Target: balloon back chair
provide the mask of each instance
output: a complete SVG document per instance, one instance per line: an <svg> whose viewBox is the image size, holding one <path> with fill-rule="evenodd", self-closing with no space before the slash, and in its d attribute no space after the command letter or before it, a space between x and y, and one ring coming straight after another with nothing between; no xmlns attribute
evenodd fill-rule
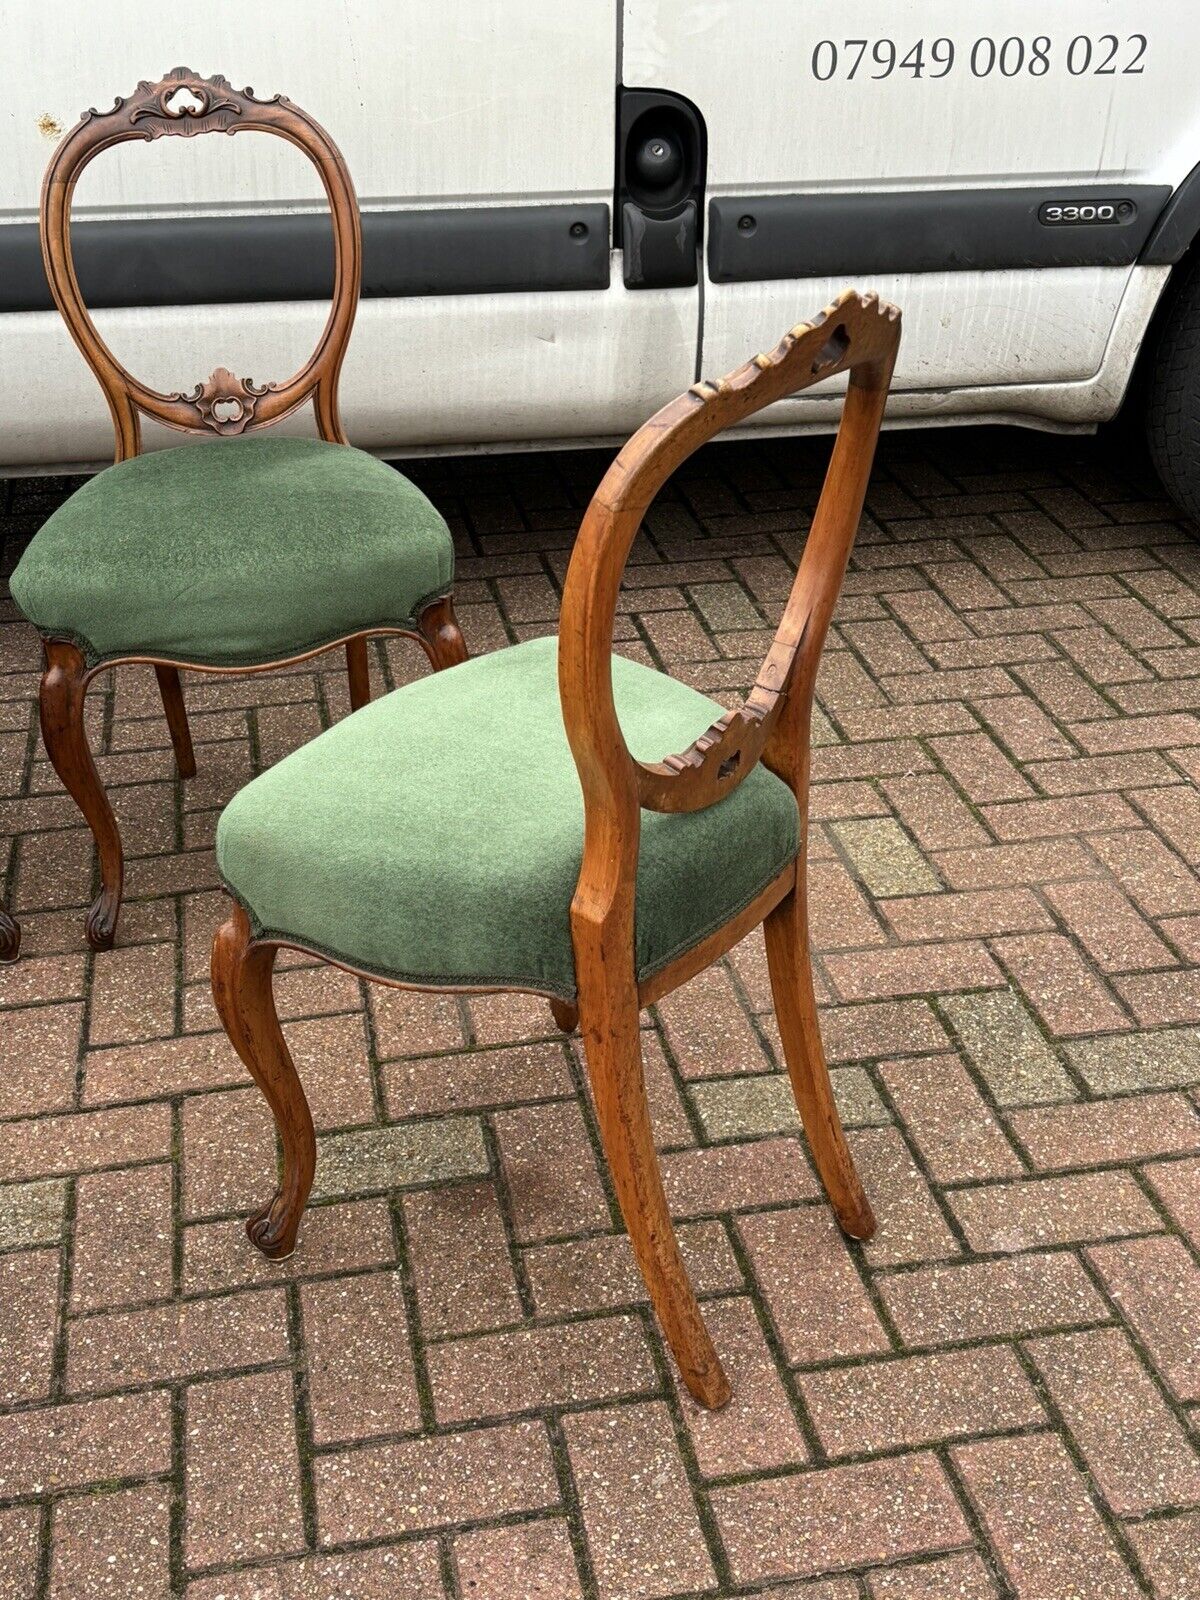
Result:
<svg viewBox="0 0 1200 1600"><path fill-rule="evenodd" d="M272 1108L283 1147L282 1178L270 1201L247 1223L251 1240L270 1258L290 1254L315 1171L314 1123L275 1014L271 970L280 946L315 954L354 973L406 987L473 992L513 989L546 994L561 1024L581 1026L594 1107L616 1194L658 1319L691 1393L707 1407L723 1405L730 1391L685 1271L668 1212L648 1116L638 1012L699 973L764 921L770 977L786 1062L814 1161L842 1228L864 1239L875 1225L844 1138L822 1050L811 973L804 879L810 719L817 666L857 528L899 339L899 313L874 297L847 292L820 316L717 383L701 382L651 418L618 454L589 505L568 567L558 639L531 640L397 690L314 740L245 787L223 812L217 835L218 866L236 905L213 942L212 989L222 1024ZM625 563L647 508L672 472L705 441L776 400L847 370L850 383L825 483L779 630L745 705L731 712L658 672L612 654L613 619Z"/></svg>
<svg viewBox="0 0 1200 1600"><path fill-rule="evenodd" d="M418 639L435 669L455 664L467 656L452 608L453 548L445 521L415 486L373 457L349 447L339 414L338 381L357 307L361 272L361 228L353 184L337 147L311 116L279 95L264 101L216 76L206 79L179 67L104 113L89 110L59 144L43 182L40 213L42 253L51 291L72 337L101 384L117 436L114 465L85 484L48 519L25 552L11 580L14 598L42 635L45 663L40 702L43 735L50 760L87 821L98 849L102 888L85 922L88 940L96 950L112 945L121 902L124 862L118 826L89 752L83 721L85 689L99 670L127 662L151 663L155 668L180 776L192 776L195 763L181 688L180 668L219 673L270 670L345 644L352 709L370 699L367 642L372 634L404 634ZM256 384L220 367L190 392L161 393L136 380L109 350L85 306L72 261L70 227L73 190L83 170L98 153L127 141L252 131L278 135L300 149L316 166L329 202L333 235L332 309L311 358L288 380ZM221 438L220 446L141 453L142 414L180 431ZM256 438L256 434L312 400L319 438Z"/></svg>

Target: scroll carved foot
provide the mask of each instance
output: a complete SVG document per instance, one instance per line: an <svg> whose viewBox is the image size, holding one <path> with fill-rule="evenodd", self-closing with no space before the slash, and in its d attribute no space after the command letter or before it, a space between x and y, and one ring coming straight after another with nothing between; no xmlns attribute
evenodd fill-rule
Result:
<svg viewBox="0 0 1200 1600"><path fill-rule="evenodd" d="M299 1211L289 1217L282 1189L277 1189L269 1202L247 1220L245 1227L248 1238L269 1260L282 1261L294 1254L300 1219Z"/></svg>
<svg viewBox="0 0 1200 1600"><path fill-rule="evenodd" d="M85 936L92 949L98 952L110 949L115 941L116 930L122 901L121 889L119 885L104 885L90 908L85 919Z"/></svg>

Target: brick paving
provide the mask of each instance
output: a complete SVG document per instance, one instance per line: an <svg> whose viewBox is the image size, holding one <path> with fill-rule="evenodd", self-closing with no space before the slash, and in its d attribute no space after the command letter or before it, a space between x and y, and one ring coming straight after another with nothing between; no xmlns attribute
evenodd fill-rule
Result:
<svg viewBox="0 0 1200 1600"><path fill-rule="evenodd" d="M248 777L347 711L339 659L263 678L186 682L200 775L177 783L152 675L133 668L95 686L89 723L131 858L119 948L95 957L82 948L82 914L94 877L90 842L43 756L35 719L36 639L8 606L0 615L0 885L25 926L23 959L0 978L0 1592L6 1599L184 1595L190 1600L661 1600L668 1596L775 1596L777 1600L1186 1600L1200 1593L1200 550L1126 443L968 430L886 437L821 680L813 787L813 909L825 1037L854 1150L882 1220L874 1242L848 1245L819 1197L781 1065L759 938L645 1016L649 1090L682 1243L736 1391L726 1413L702 1415L682 1393L647 1308L600 1155L577 1046L530 997L444 998L384 992L291 956L280 963L279 1000L320 1128L320 1174L297 1256L280 1268L253 1253L240 1224L267 1191L274 1148L265 1109L216 1025L206 986L207 944L223 909L210 848L218 809ZM753 679L804 538L825 446L779 440L712 448L688 467L647 519L617 620L620 647L733 704ZM459 545L459 611L474 653L552 629L574 526L606 458L582 453L420 463L412 471L450 517ZM68 485L59 480L0 484L5 570ZM412 649L374 646L376 690L421 670Z"/></svg>

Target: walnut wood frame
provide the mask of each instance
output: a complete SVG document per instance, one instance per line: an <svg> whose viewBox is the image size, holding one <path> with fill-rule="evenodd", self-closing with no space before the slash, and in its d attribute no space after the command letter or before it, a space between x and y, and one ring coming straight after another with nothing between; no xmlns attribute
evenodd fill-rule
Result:
<svg viewBox="0 0 1200 1600"><path fill-rule="evenodd" d="M140 81L134 94L103 113L91 108L59 144L46 173L41 193L40 230L44 265L52 293L70 333L103 388L115 428L115 464L140 454L142 413L178 431L207 431L227 438L270 426L312 401L319 436L329 443L348 444L339 411L338 382L358 304L362 255L360 218L352 181L340 152L319 123L280 94L262 101L248 88L238 91L222 76L205 78L181 66L156 83ZM316 166L329 202L334 242L334 279L330 313L312 356L289 380L259 385L220 366L189 393L163 394L142 384L118 361L99 334L81 295L72 260L70 231L72 197L81 172L101 152L128 141L249 131L276 134L299 148ZM50 759L90 825L100 858L102 888L86 919L87 940L97 951L113 944L121 901L123 869L119 831L89 752L82 722L83 696L94 673L75 641L45 637L46 668L41 689L42 727ZM428 603L412 628L377 628L358 632L300 654L235 669L139 653L103 661L103 667L146 661L154 665L180 777L192 777L196 769L179 674L181 669L208 672L271 670L339 646L345 647L352 710L370 700L367 639L381 633L417 638L436 670L467 658L449 595Z"/></svg>
<svg viewBox="0 0 1200 1600"><path fill-rule="evenodd" d="M551 998L555 1019L565 1028L581 1024L595 1109L616 1192L655 1311L691 1395L710 1409L724 1405L731 1392L679 1254L650 1127L639 1031L639 1011L716 961L757 925L764 923L770 979L789 1075L815 1164L841 1227L854 1238L869 1238L876 1225L844 1138L824 1058L812 982L806 891L810 717L817 667L860 517L900 335L899 313L873 296L846 292L813 323L796 326L778 346L716 383L701 383L658 413L624 447L597 490L584 518L568 570L560 621L559 676L563 718L583 790L585 817L583 860L570 912L578 1005ZM613 621L624 566L645 512L672 472L705 441L774 401L843 371L850 384L826 479L778 633L744 707L722 717L686 751L649 766L634 759L625 744L613 700L611 662ZM638 982L635 960L634 913L641 809L684 813L713 805L742 782L760 759L793 789L802 821L799 856L739 914L666 968ZM285 946L330 959L310 946L254 936L246 910L238 903L213 942L212 981L216 1007L231 1040L272 1107L283 1148L282 1181L247 1226L251 1240L271 1259L291 1254L316 1164L312 1118L276 1015L271 976L277 950ZM389 981L334 961L362 978Z"/></svg>

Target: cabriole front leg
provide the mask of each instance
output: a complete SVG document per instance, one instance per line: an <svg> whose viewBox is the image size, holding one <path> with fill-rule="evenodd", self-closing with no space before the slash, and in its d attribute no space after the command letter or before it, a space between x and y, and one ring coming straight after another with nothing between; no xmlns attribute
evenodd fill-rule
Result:
<svg viewBox="0 0 1200 1600"><path fill-rule="evenodd" d="M267 1257L278 1261L293 1253L303 1210L312 1186L315 1169L315 1131L309 1107L278 1019L273 995L272 976L277 946L252 944L249 920L242 906L235 904L230 919L216 931L212 953L212 992L218 1015L231 1041L270 1106L283 1149L282 1179L269 1201L246 1222L249 1239Z"/></svg>
<svg viewBox="0 0 1200 1600"><path fill-rule="evenodd" d="M87 914L85 927L87 940L94 950L105 950L113 945L121 903L123 880L123 854L117 822L93 762L84 727L84 705L87 683L86 664L82 652L72 642L46 638L43 643L46 665L40 688L40 717L43 740L52 765L82 813L93 836L100 863L101 891Z"/></svg>

